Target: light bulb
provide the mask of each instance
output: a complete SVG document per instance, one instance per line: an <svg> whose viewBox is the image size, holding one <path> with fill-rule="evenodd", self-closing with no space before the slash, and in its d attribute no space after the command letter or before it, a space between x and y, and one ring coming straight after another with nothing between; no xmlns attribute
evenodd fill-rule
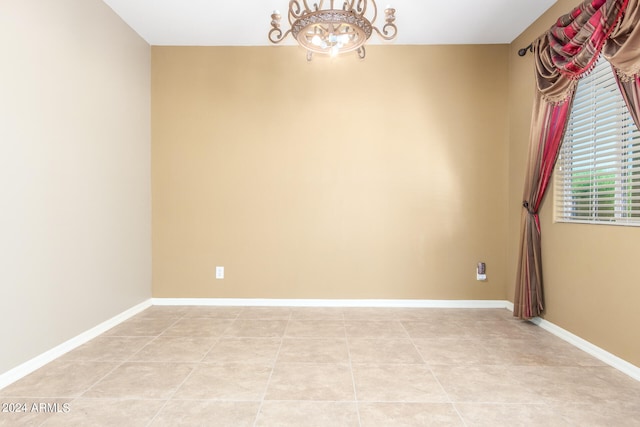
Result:
<svg viewBox="0 0 640 427"><path fill-rule="evenodd" d="M311 43L317 46L321 46L322 42L322 40L320 36L316 34L316 35L313 36L311 40Z"/></svg>
<svg viewBox="0 0 640 427"><path fill-rule="evenodd" d="M339 54L339 50L338 46L332 46L330 50L330 56L333 57L337 56L338 52Z"/></svg>

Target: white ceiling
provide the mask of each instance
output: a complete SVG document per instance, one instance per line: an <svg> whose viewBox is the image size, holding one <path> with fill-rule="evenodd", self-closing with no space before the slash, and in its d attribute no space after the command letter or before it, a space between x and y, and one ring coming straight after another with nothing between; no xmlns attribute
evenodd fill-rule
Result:
<svg viewBox="0 0 640 427"><path fill-rule="evenodd" d="M270 28L270 16L273 10L280 10L283 16L283 30L289 29L285 14L290 0L102 0L107 4L142 37L151 45L241 46L252 46L269 45L267 34ZM398 36L392 43L399 44L483 44L510 43L557 0L386 0L377 2L382 10L389 4L396 9ZM381 27L384 14L381 10L374 25ZM374 34L370 39L371 44L381 43Z"/></svg>

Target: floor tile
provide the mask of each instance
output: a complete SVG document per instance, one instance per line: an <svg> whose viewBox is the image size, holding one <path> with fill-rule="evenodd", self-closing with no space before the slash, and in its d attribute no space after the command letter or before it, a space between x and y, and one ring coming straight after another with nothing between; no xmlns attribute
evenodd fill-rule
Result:
<svg viewBox="0 0 640 427"><path fill-rule="evenodd" d="M426 363L430 365L446 365L450 366L463 365L485 365L504 364L498 356L494 356L491 351L487 349L483 340L472 338L455 338L448 337L444 338L430 338L426 339L418 338L413 339L413 342Z"/></svg>
<svg viewBox="0 0 640 427"><path fill-rule="evenodd" d="M248 364L204 364L197 367L176 393L174 398L182 400L195 399L203 399L233 401L259 401L263 398L272 370L271 366Z"/></svg>
<svg viewBox="0 0 640 427"><path fill-rule="evenodd" d="M163 318L167 318L178 319L182 317L188 312L190 311L190 307L184 306L152 306L135 315L132 319L146 319Z"/></svg>
<svg viewBox="0 0 640 427"><path fill-rule="evenodd" d="M540 387L534 385L532 381L534 374L529 367L524 366L478 365L468 366L431 366L432 371L452 402L515 403L529 403L540 404L545 403L543 398L540 394ZM540 384L539 380L535 384Z"/></svg>
<svg viewBox="0 0 640 427"><path fill-rule="evenodd" d="M186 318L186 317L177 321L165 330L162 335L168 336L191 337L214 337L221 336L232 324L234 320L228 319L204 318Z"/></svg>
<svg viewBox="0 0 640 427"><path fill-rule="evenodd" d="M395 403L360 403L359 408L360 418L362 427L378 427L380 426L391 427L440 426L445 427L464 426L463 422L452 405L447 403Z"/></svg>
<svg viewBox="0 0 640 427"><path fill-rule="evenodd" d="M223 337L216 342L202 361L208 363L241 363L271 365L275 362L282 340L279 338L241 338Z"/></svg>
<svg viewBox="0 0 640 427"><path fill-rule="evenodd" d="M381 339L359 338L349 338L348 343L351 360L353 364L422 364L424 361L411 340L407 339Z"/></svg>
<svg viewBox="0 0 640 427"><path fill-rule="evenodd" d="M346 320L345 323L346 333L348 337L359 338L408 338L407 333L399 321L370 321Z"/></svg>
<svg viewBox="0 0 640 427"><path fill-rule="evenodd" d="M531 338L527 339L521 338L516 339L508 338L495 338L484 340L485 351L490 357L494 364L517 365L560 366L605 366L603 362L573 346L567 343L557 339L552 340L548 339Z"/></svg>
<svg viewBox="0 0 640 427"><path fill-rule="evenodd" d="M354 390L352 376L349 366L344 364L278 363L274 369L265 398L267 400L302 400L325 401L354 401Z"/></svg>
<svg viewBox="0 0 640 427"><path fill-rule="evenodd" d="M72 361L99 361L120 362L124 361L137 352L154 339L154 337L145 337L147 336L137 337L100 336L94 339L62 356L59 360Z"/></svg>
<svg viewBox="0 0 640 427"><path fill-rule="evenodd" d="M489 339L495 337L499 337L505 339L517 339L528 335L533 338L539 335L543 331L531 323L514 320L506 320L475 320L467 322L461 321L459 324L463 325L466 330L472 337Z"/></svg>
<svg viewBox="0 0 640 427"><path fill-rule="evenodd" d="M284 338L278 355L277 362L282 363L341 363L345 364L349 363L349 353L347 348L346 339L342 338Z"/></svg>
<svg viewBox="0 0 640 427"><path fill-rule="evenodd" d="M164 406L151 425L151 427L176 427L181 426L190 427L195 426L218 427L249 427L253 426L260 406L260 402L225 402L205 400L171 400Z"/></svg>
<svg viewBox="0 0 640 427"><path fill-rule="evenodd" d="M357 365L353 364L353 373L358 401L381 402L447 402L447 396L434 376L426 365L389 364L383 365Z"/></svg>
<svg viewBox="0 0 640 427"><path fill-rule="evenodd" d="M357 407L355 403L343 402L301 401L265 401L258 416L255 427L298 427L302 426L309 427L359 427Z"/></svg>
<svg viewBox="0 0 640 427"><path fill-rule="evenodd" d="M478 309L470 308L444 308L446 309L425 310L429 312L441 313L447 319L458 319L465 322L467 320L471 322L489 320L502 320L511 321L519 323L528 323L513 317L512 312L503 309L477 308Z"/></svg>
<svg viewBox="0 0 640 427"><path fill-rule="evenodd" d="M574 426L605 427L615 426L618 427L636 427L640 425L640 401L630 402L603 401L596 403L573 403L559 402L550 405L556 412L564 417L567 421L567 425Z"/></svg>
<svg viewBox="0 0 640 427"><path fill-rule="evenodd" d="M333 337L344 338L346 335L344 321L326 320L319 321L317 320L289 320L284 336L291 337L322 338Z"/></svg>
<svg viewBox="0 0 640 427"><path fill-rule="evenodd" d="M599 367L574 367L576 370L581 371L587 376L597 377L599 381L603 384L603 388L608 391L614 392L604 400L618 400L621 402L632 402L636 403L640 402L640 381L636 380L614 368L609 366L601 366Z"/></svg>
<svg viewBox="0 0 640 427"><path fill-rule="evenodd" d="M442 322L416 321L403 321L402 324L408 334L412 339L431 338L453 338L457 339L474 338L474 332L461 322L452 319L451 321Z"/></svg>
<svg viewBox="0 0 640 427"><path fill-rule="evenodd" d="M640 387L638 382L622 374L610 367L602 367L530 366L528 367L520 367L520 378L527 383L530 389L535 391L548 403L560 402L583 403L598 403L603 401L640 402Z"/></svg>
<svg viewBox="0 0 640 427"><path fill-rule="evenodd" d="M233 323L225 332L224 336L241 337L268 338L283 337L288 321L280 320L236 319Z"/></svg>
<svg viewBox="0 0 640 427"><path fill-rule="evenodd" d="M58 398L79 396L108 373L118 366L118 363L104 362L88 362L54 361L0 391L0 396Z"/></svg>
<svg viewBox="0 0 640 427"><path fill-rule="evenodd" d="M135 318L126 321L105 332L102 336L155 336L159 335L178 320L174 318L147 318L139 319Z"/></svg>
<svg viewBox="0 0 640 427"><path fill-rule="evenodd" d="M205 336L201 337L187 336L167 336L161 335L155 339L129 358L129 361L144 362L197 362L201 361L217 341L217 337L209 337Z"/></svg>
<svg viewBox="0 0 640 427"><path fill-rule="evenodd" d="M550 427L569 427L573 425L566 420L563 416L552 408L544 404L483 404L459 403L455 406L468 427L501 427L524 426L535 426L542 425ZM584 424L576 424L576 426L591 426L592 424L586 423Z"/></svg>
<svg viewBox="0 0 640 427"><path fill-rule="evenodd" d="M287 307L246 307L238 314L238 319L250 319L273 320L289 320L291 316L292 309Z"/></svg>
<svg viewBox="0 0 640 427"><path fill-rule="evenodd" d="M180 385L191 372L193 368L189 364L169 363L143 363L125 362L110 373L85 393L82 397L93 398L149 399L169 399Z"/></svg>
<svg viewBox="0 0 640 427"><path fill-rule="evenodd" d="M434 425L475 427L490 426L640 426L640 383L529 322L515 319L509 311L500 309L462 309L275 307L155 306L144 311L0 391L0 403L42 403L46 412L8 413L0 411L0 426L161 426L165 425L242 426L405 426ZM67 405L68 412L52 412L57 406Z"/></svg>
<svg viewBox="0 0 640 427"><path fill-rule="evenodd" d="M291 309L291 320L312 320L335 321L343 322L344 320L343 309L336 307L297 307Z"/></svg>
<svg viewBox="0 0 640 427"><path fill-rule="evenodd" d="M236 307L228 306L230 307L212 306L194 306L189 308L184 314L184 318L214 318L235 320L244 308L242 307Z"/></svg>
<svg viewBox="0 0 640 427"><path fill-rule="evenodd" d="M387 321L398 321L397 313L397 309L385 307L384 308L366 307L355 307L351 308L343 308L343 314L345 321L376 321L380 322Z"/></svg>

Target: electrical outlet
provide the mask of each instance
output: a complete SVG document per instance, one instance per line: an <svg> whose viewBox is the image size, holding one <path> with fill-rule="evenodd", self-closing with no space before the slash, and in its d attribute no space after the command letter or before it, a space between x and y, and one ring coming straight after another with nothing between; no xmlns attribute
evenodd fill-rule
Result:
<svg viewBox="0 0 640 427"><path fill-rule="evenodd" d="M476 279L479 281L484 281L487 279L486 270L486 265L484 262L480 262L477 264L476 275Z"/></svg>
<svg viewBox="0 0 640 427"><path fill-rule="evenodd" d="M216 266L215 275L217 280L218 279L224 279L224 267L222 266Z"/></svg>

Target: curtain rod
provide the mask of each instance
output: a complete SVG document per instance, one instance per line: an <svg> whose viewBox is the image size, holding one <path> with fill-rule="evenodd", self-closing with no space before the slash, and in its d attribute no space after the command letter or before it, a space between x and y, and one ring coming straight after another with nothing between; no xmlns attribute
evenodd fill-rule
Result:
<svg viewBox="0 0 640 427"><path fill-rule="evenodd" d="M527 51L529 51L533 53L533 45L531 42L531 44L524 48L519 49L518 54L518 55L522 57L526 55L527 53Z"/></svg>

